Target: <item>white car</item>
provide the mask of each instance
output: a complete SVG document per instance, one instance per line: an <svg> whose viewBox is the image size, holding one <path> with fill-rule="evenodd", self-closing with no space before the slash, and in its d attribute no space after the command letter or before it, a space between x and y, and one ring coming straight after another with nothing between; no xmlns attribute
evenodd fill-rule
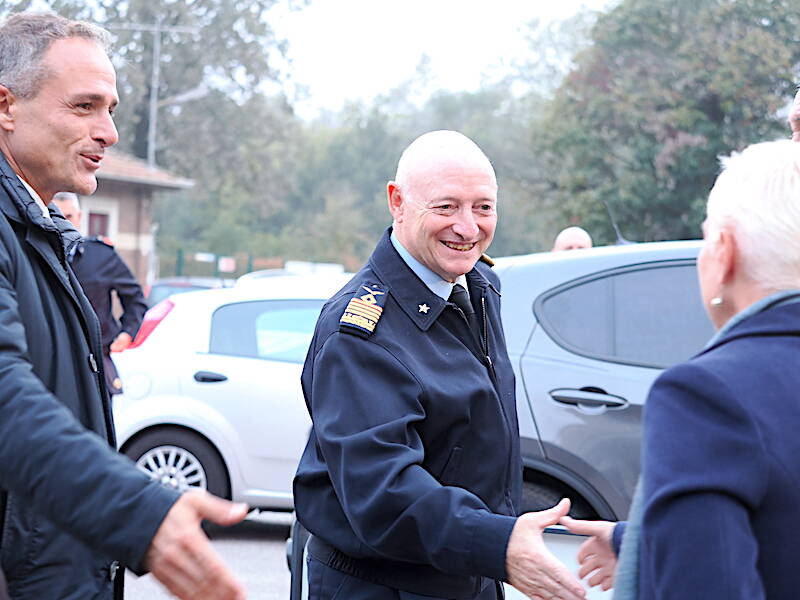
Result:
<svg viewBox="0 0 800 600"><path fill-rule="evenodd" d="M349 274L275 276L231 288L186 293L170 297L149 310L131 349L113 356L123 381L124 393L114 398L114 412L119 448L156 481L180 489L198 487L261 509L292 510L291 482L311 425L300 387L301 369L322 304L348 282Z"/></svg>

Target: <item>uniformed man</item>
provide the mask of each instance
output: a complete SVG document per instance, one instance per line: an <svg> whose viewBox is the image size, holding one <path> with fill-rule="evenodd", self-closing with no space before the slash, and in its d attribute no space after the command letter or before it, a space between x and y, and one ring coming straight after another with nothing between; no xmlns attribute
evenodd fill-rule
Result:
<svg viewBox="0 0 800 600"><path fill-rule="evenodd" d="M107 238L98 236L83 238L73 246L68 258L73 270L100 322L106 380L112 395L122 393L122 383L110 355L111 352L121 352L129 346L138 331L147 308L142 289L127 266ZM80 229L82 213L78 196L70 192L59 192L53 196L53 202L76 229ZM112 291L116 292L124 311L118 321L112 310Z"/></svg>
<svg viewBox="0 0 800 600"><path fill-rule="evenodd" d="M310 532L308 569L310 600L498 599L503 579L533 598L583 599L585 593L577 580L545 549L540 532L569 511L568 499L551 510L518 516L522 470L515 403L515 383L501 327L499 281L483 253L491 242L496 226L497 183L490 161L472 141L457 132L437 131L420 136L402 154L395 179L387 186L389 210L394 220L362 270L322 310L303 371L302 386L313 426L294 481L296 517Z"/></svg>

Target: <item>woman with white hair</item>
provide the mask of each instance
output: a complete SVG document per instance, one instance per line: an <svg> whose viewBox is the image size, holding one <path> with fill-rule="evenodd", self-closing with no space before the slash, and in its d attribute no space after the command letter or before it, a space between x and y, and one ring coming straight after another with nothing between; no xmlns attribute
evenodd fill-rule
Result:
<svg viewBox="0 0 800 600"><path fill-rule="evenodd" d="M727 160L708 199L707 218L703 226L705 243L697 260L702 299L718 332L699 355L664 372L653 385L645 409L641 480L627 524L563 520L573 531L593 535L579 551L582 577L592 573L588 583L607 589L615 585L614 599L795 600L800 593L800 569L795 565L800 554L800 144L785 140L754 145ZM623 543L617 570L615 551L621 537Z"/></svg>

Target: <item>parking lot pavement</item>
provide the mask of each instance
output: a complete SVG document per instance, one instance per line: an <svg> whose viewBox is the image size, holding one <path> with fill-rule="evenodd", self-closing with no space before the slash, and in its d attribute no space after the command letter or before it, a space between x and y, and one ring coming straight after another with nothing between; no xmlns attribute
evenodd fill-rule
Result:
<svg viewBox="0 0 800 600"><path fill-rule="evenodd" d="M262 513L248 517L243 523L227 529L216 527L208 529L215 548L244 584L248 593L248 598L260 600L289 600L290 578L285 556L285 544L291 522L291 513ZM126 600L168 600L173 598L150 574L140 578L127 572L126 579Z"/></svg>

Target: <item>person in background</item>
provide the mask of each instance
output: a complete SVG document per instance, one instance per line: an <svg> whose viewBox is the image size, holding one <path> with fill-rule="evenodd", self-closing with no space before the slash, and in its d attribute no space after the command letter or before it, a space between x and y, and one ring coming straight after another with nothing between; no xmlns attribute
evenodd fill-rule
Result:
<svg viewBox="0 0 800 600"><path fill-rule="evenodd" d="M550 510L518 516L522 473L515 399L515 379L506 350L500 316L499 281L483 253L492 241L497 219L497 184L493 168L484 153L469 138L450 130L421 135L401 155L395 179L387 185L388 206L393 219L366 265L322 310L302 373L302 385L313 426L294 481L296 518L312 533L308 546L309 600L501 599L503 579L533 598L577 600L585 596L582 586L543 545L542 530L568 512L568 499Z"/></svg>
<svg viewBox="0 0 800 600"><path fill-rule="evenodd" d="M572 226L566 228L559 233L555 239L553 247L551 251L561 251L570 250L591 248L593 244L591 236L583 228L576 226Z"/></svg>
<svg viewBox="0 0 800 600"><path fill-rule="evenodd" d="M68 260L100 322L106 380L111 394L122 393L122 383L109 353L123 351L131 344L140 326L147 308L142 289L127 266L108 240L97 236L82 239L72 246ZM59 192L53 196L53 202L65 217L76 229L80 229L82 214L77 194L69 192ZM112 313L112 290L116 293L122 306L123 312L119 321Z"/></svg>
<svg viewBox="0 0 800 600"><path fill-rule="evenodd" d="M703 247L697 261L702 300L718 333L697 356L664 372L653 385L646 403L642 456L642 475L627 523L587 522L566 518L561 521L573 531L593 536L579 550L580 576L590 575L589 584L615 588L615 600L674 600L690 598L709 600L794 600L800 587L800 573L794 564L800 553L800 437L800 403L796 400L800 379L800 145L787 140L753 145L728 159L708 198Z"/></svg>
<svg viewBox="0 0 800 600"><path fill-rule="evenodd" d="M99 322L66 260L80 235L58 212L50 213L46 206L58 190L90 195L97 187L96 174L107 148L118 141L112 116L118 100L114 69L107 55L108 33L93 25L46 14L13 14L0 27L0 349L0 563L12 600L106 600L122 598L124 577L118 569L121 563L140 573L148 570L180 599L241 599L245 591L215 553L199 525L204 517L227 526L243 519L248 509L201 492L177 493L152 481L117 451L109 395L103 378Z"/></svg>

